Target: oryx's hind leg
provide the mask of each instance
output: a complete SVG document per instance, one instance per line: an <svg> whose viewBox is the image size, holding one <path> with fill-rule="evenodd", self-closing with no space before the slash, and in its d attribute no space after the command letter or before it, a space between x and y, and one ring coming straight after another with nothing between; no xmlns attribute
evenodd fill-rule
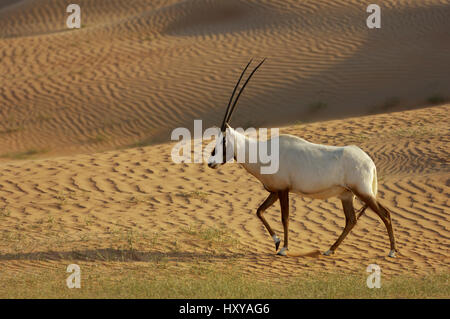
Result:
<svg viewBox="0 0 450 319"><path fill-rule="evenodd" d="M280 244L280 240L273 230L272 229L266 220L263 214L267 208L268 208L274 204L275 202L279 197L277 192L271 192L269 196L267 198L260 206L257 210L257 215L258 217L262 222L272 237L275 243L276 251L277 251Z"/></svg>
<svg viewBox="0 0 450 319"><path fill-rule="evenodd" d="M282 217L282 222L284 230L284 243L282 248L278 253L278 255L287 256L288 244L289 220L289 191L287 190L285 191L280 191L278 194L280 200L280 204Z"/></svg>
<svg viewBox="0 0 450 319"><path fill-rule="evenodd" d="M340 196L345 216L345 226L342 233L336 241L324 255L330 255L334 253L334 252L345 238L355 225L357 220L353 204L354 196L352 192L347 192Z"/></svg>
<svg viewBox="0 0 450 319"><path fill-rule="evenodd" d="M384 207L375 197L371 196L365 196L357 195L378 215L385 225L387 230L390 241L390 248L389 257L394 257L397 250L394 235L391 218L389 210Z"/></svg>

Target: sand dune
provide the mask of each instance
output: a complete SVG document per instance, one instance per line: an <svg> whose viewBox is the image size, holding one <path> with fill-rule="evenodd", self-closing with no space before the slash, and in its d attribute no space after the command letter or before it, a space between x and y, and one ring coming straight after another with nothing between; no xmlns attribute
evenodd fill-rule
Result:
<svg viewBox="0 0 450 319"><path fill-rule="evenodd" d="M82 12L82 29L69 31L65 25L67 15L64 2L54 0L10 2L2 0L0 4L0 71L2 82L0 89L0 149L4 152L18 152L36 149L52 154L64 154L102 150L143 142L167 141L170 131L177 126L190 127L194 118L202 118L206 126L217 125L240 70L250 57L267 57L268 61L260 71L243 98L235 120L235 125L271 126L291 124L300 121L338 118L423 106L432 97L450 96L450 60L449 23L450 6L448 1L383 1L382 29L370 30L365 26L366 7L358 1L242 1L238 0L226 1L197 0L193 1L79 1Z"/></svg>

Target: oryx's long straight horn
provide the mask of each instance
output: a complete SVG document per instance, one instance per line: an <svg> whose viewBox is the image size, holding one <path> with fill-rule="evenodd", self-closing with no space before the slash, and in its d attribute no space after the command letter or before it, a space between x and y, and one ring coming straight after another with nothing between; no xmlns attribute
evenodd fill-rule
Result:
<svg viewBox="0 0 450 319"><path fill-rule="evenodd" d="M228 104L224 118L221 127L221 129L222 133L225 129L225 127L228 117L229 117L228 115L233 98L236 91L244 74L253 60L254 59L250 59L250 60L242 72L234 88Z"/></svg>
<svg viewBox="0 0 450 319"><path fill-rule="evenodd" d="M228 115L228 117L225 122L226 123L228 123L230 120L237 103L240 96L244 90L247 84L253 75L257 70L265 61L266 59L264 58L255 68L251 73L242 87L239 92L232 106Z"/></svg>

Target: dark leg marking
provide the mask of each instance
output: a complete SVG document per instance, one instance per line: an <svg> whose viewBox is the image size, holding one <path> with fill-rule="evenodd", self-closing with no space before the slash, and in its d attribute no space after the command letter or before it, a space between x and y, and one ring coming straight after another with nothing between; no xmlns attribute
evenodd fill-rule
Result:
<svg viewBox="0 0 450 319"><path fill-rule="evenodd" d="M265 201L261 204L257 210L257 215L258 217L262 222L272 237L275 235L276 237L275 233L270 226L263 215L266 209L267 209L274 204L277 199L279 198L278 193L272 191ZM279 239L276 243L275 241L276 250L277 252L280 243Z"/></svg>
<svg viewBox="0 0 450 319"><path fill-rule="evenodd" d="M282 222L284 230L284 242L282 250L278 253L281 255L285 255L287 250L288 250L288 243L289 221L289 191L287 190L285 191L280 191L278 194L280 200L280 204L282 217Z"/></svg>

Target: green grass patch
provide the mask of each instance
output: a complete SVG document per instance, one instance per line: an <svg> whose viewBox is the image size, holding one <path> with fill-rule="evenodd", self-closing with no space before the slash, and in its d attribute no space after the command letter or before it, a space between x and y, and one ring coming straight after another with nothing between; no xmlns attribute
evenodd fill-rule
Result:
<svg viewBox="0 0 450 319"><path fill-rule="evenodd" d="M356 275L317 273L273 280L269 278L258 278L244 274L235 266L219 271L207 265L194 265L185 271L176 273L166 270L163 276L149 264L135 269L112 269L90 265L81 265L81 288L68 289L65 279L70 275L66 271L66 266L60 266L56 269L29 271L13 275L0 271L0 298L275 298L433 298L450 298L449 274L432 274L422 277L403 276L381 277L381 288L368 288L366 284L367 274Z"/></svg>

